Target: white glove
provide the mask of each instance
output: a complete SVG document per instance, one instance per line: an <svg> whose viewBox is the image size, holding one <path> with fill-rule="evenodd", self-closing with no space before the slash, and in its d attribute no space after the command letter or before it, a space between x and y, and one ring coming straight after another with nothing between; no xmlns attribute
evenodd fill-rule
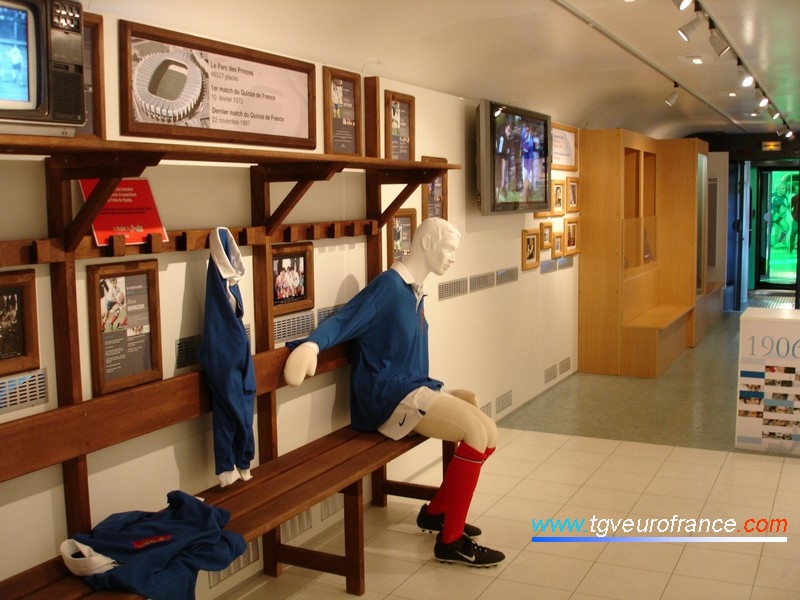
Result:
<svg viewBox="0 0 800 600"><path fill-rule="evenodd" d="M313 342L304 342L291 352L284 366L284 378L287 384L291 386L299 386L307 376L314 376L317 365L317 357L319 353L319 348L317 344Z"/></svg>

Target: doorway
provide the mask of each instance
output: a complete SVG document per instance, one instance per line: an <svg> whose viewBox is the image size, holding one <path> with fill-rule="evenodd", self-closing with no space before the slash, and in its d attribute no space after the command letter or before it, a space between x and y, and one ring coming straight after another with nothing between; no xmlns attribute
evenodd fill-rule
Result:
<svg viewBox="0 0 800 600"><path fill-rule="evenodd" d="M779 290L794 289L797 281L797 256L798 250L797 199L793 209L792 198L798 194L800 179L800 171L793 160L787 164L775 164L768 166L754 166L755 176L750 178L753 185L753 222L751 231L756 235L751 246L750 267L751 281L749 286L750 290Z"/></svg>

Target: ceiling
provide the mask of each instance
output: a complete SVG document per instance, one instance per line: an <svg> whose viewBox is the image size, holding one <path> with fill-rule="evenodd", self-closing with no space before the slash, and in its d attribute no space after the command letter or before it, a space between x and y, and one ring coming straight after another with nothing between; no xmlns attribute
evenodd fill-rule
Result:
<svg viewBox="0 0 800 600"><path fill-rule="evenodd" d="M773 121L765 111L753 117L754 88L741 88L737 81L737 57L743 62L790 127L800 127L800 0L699 0L701 8L731 45L731 51L719 58L709 43L708 23L704 22L688 43L680 39L676 30L694 18L693 6L679 12L672 0L406 0L400 1L372 0L232 0L225 4L203 0L142 0L125 4L111 0L84 0L85 9L201 35L431 89L470 99L487 98L549 114L558 122L589 129L623 127L658 138L679 137L699 132L760 133L775 131L781 120ZM663 101L674 91L673 81L680 86L678 101L671 108ZM693 65L690 57L701 56L703 65Z"/></svg>

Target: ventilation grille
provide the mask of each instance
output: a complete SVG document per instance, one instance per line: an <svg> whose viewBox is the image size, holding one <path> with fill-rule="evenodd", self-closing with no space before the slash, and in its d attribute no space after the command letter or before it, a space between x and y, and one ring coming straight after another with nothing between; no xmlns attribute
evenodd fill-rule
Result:
<svg viewBox="0 0 800 600"><path fill-rule="evenodd" d="M495 286L495 273L485 273L483 274L474 275L469 278L469 289L471 293L490 288Z"/></svg>
<svg viewBox="0 0 800 600"><path fill-rule="evenodd" d="M0 413L10 412L19 409L47 403L47 385L46 368L26 373L14 375L0 379Z"/></svg>
<svg viewBox="0 0 800 600"><path fill-rule="evenodd" d="M495 403L495 407L496 413L499 413L506 409L512 405L512 391L508 391L496 399Z"/></svg>
<svg viewBox="0 0 800 600"><path fill-rule="evenodd" d="M464 295L468 293L468 280L465 278L462 279L439 283L438 290L439 300L443 300L458 296Z"/></svg>
<svg viewBox="0 0 800 600"><path fill-rule="evenodd" d="M515 282L518 280L519 274L519 269L516 267L510 267L512 268L501 269L496 272L496 279L497 285L500 285Z"/></svg>
<svg viewBox="0 0 800 600"><path fill-rule="evenodd" d="M309 312L280 319L274 320L274 335L275 341L280 341L308 335L314 328L313 313Z"/></svg>
<svg viewBox="0 0 800 600"><path fill-rule="evenodd" d="M571 358L567 357L561 361L558 366L558 374L560 375L567 372L571 369Z"/></svg>
<svg viewBox="0 0 800 600"><path fill-rule="evenodd" d="M554 365L545 370L544 375L544 383L547 383L557 378L558 374L558 365Z"/></svg>
<svg viewBox="0 0 800 600"><path fill-rule="evenodd" d="M259 560L259 552L257 540L253 540L247 544L246 550L225 569L221 571L209 572L209 589L214 587L255 562Z"/></svg>
<svg viewBox="0 0 800 600"><path fill-rule="evenodd" d="M491 418L492 416L492 411L491 402L488 402L479 408L484 413Z"/></svg>
<svg viewBox="0 0 800 600"><path fill-rule="evenodd" d="M282 541L288 541L304 533L312 528L312 519L311 510L307 509L291 519L282 523L280 529Z"/></svg>
<svg viewBox="0 0 800 600"><path fill-rule="evenodd" d="M199 351L202 340L202 335L192 336L178 339L176 343L176 368L183 368L192 366L198 364L199 360Z"/></svg>
<svg viewBox="0 0 800 600"><path fill-rule="evenodd" d="M320 505L321 509L321 520L323 521L333 516L340 511L343 510L344 504L344 498L342 494L335 494L322 501Z"/></svg>
<svg viewBox="0 0 800 600"><path fill-rule="evenodd" d="M317 310L317 318L318 326L326 320L337 313L344 305L339 305L329 307Z"/></svg>

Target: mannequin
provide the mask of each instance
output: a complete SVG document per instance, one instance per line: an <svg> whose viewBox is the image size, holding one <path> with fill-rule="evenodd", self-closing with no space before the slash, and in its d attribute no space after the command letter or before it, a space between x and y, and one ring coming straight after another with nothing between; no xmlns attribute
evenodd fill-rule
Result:
<svg viewBox="0 0 800 600"><path fill-rule="evenodd" d="M421 529L438 532L433 554L442 562L457 562L477 567L494 566L505 558L501 552L477 545L472 539L481 533L480 529L466 523L466 517L482 464L494 450L497 438L496 423L479 409L476 395L466 390L445 390L442 382L428 376L428 326L424 313L424 294L422 284L429 274L443 275L454 262L461 235L455 227L444 219L430 218L421 223L412 241L410 253L371 282L333 316L324 321L307 339L288 343L293 349L284 367L284 378L289 385L297 386L315 373L319 351L343 342L351 342L351 426L359 430L378 431L395 440L412 433L459 443L441 486L430 503L421 508L416 522Z"/></svg>

